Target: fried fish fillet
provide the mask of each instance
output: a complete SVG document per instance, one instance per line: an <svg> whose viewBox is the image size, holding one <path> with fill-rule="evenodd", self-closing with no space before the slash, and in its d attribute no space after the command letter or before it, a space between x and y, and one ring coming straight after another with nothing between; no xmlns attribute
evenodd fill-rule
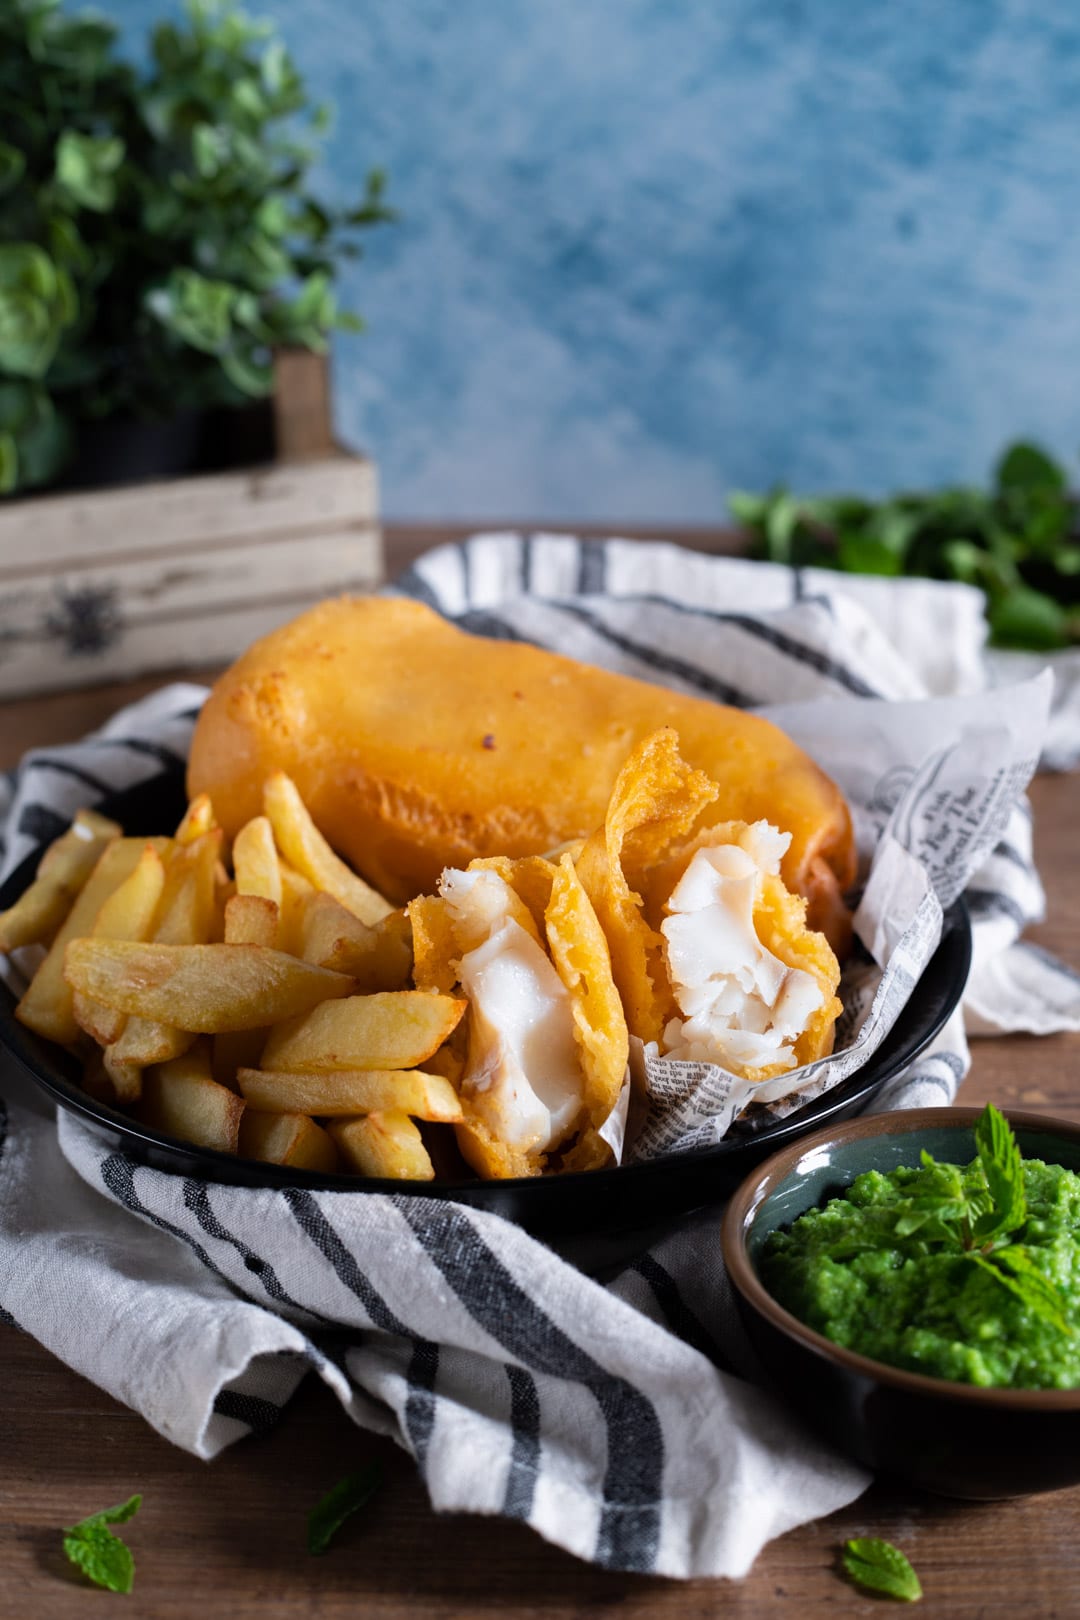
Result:
<svg viewBox="0 0 1080 1620"><path fill-rule="evenodd" d="M613 976L625 1010L629 1033L677 1060L716 1064L755 1083L772 1078L831 1053L841 1003L837 996L840 966L824 935L806 927L806 902L786 888L778 872L790 836L765 820L702 824L718 796L717 785L681 758L677 733L665 728L642 741L629 756L616 781L603 826L586 841L577 856L577 870L608 943Z"/></svg>
<svg viewBox="0 0 1080 1620"><path fill-rule="evenodd" d="M396 903L433 889L444 867L465 867L477 856L542 854L591 833L601 822L620 767L635 745L662 726L676 728L685 760L720 786L707 814L717 822L766 820L791 836L780 868L785 884L808 902L807 920L843 953L851 928L842 893L855 877L855 852L849 811L837 786L779 729L757 716L589 666L535 647L471 636L412 599L345 597L326 601L259 641L218 681L196 725L190 757L189 792L208 792L229 835L261 810L262 783L278 768L292 776L324 837L372 884Z"/></svg>

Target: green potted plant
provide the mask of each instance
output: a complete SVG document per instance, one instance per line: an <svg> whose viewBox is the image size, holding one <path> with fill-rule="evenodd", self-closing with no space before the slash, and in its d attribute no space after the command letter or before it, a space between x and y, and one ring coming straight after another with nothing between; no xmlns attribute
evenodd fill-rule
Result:
<svg viewBox="0 0 1080 1620"><path fill-rule="evenodd" d="M342 260L359 254L358 232L393 217L383 201L384 176L371 170L355 206L333 209L310 192L309 175L328 116L312 103L296 67L272 28L207 0L190 0L183 21L160 23L151 34L149 64L139 69L122 59L113 25L95 15L66 15L55 0L6 0L0 7L0 476L1 493L181 472L205 464L206 443L222 444L220 424L206 433L207 414L236 411L271 394L274 351L295 346L322 353L333 329L358 330L360 321L338 307L333 281Z"/></svg>

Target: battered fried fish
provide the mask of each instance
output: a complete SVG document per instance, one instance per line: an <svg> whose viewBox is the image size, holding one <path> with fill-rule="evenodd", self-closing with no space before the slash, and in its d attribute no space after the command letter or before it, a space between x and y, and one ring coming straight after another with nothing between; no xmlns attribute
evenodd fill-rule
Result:
<svg viewBox="0 0 1080 1620"><path fill-rule="evenodd" d="M412 599L371 597L328 600L257 643L218 681L195 729L189 769L189 792L208 791L229 835L260 810L261 783L278 768L293 777L323 834L377 889L398 903L434 887L441 871L487 855L537 855L589 834L603 819L613 784L630 749L660 727L675 727L685 759L719 786L705 814L715 822L766 820L791 836L780 863L784 883L807 900L809 922L844 952L851 922L842 897L855 875L855 853L849 813L837 786L780 730L756 716L588 666L537 648L468 635Z"/></svg>

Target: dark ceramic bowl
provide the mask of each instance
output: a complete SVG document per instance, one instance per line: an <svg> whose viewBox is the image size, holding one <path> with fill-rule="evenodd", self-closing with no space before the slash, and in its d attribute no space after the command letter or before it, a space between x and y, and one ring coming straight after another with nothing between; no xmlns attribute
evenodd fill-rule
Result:
<svg viewBox="0 0 1080 1620"><path fill-rule="evenodd" d="M69 1053L35 1036L14 1018L15 995L0 981L0 1057L5 1050L58 1104L92 1121L115 1146L154 1168L197 1178L250 1186L296 1186L343 1191L369 1190L460 1201L518 1222L591 1272L608 1275L639 1253L684 1213L725 1199L751 1168L784 1142L791 1141L824 1122L856 1112L890 1079L904 1070L938 1032L961 996L970 965L971 937L966 908L960 900L947 911L942 940L886 1041L861 1069L823 1096L751 1136L731 1134L715 1147L612 1169L552 1177L487 1181L474 1179L411 1183L302 1171L224 1155L170 1138L88 1095L82 1088L80 1067ZM181 768L164 771L96 806L116 818L129 834L150 834L175 825L187 804ZM12 904L31 880L43 850L40 846L0 885L0 910Z"/></svg>
<svg viewBox="0 0 1080 1620"><path fill-rule="evenodd" d="M768 1235L841 1192L863 1171L917 1165L922 1148L941 1161L968 1163L975 1155L973 1130L980 1108L940 1108L849 1120L819 1131L778 1152L746 1178L727 1207L722 1228L723 1255L749 1337L778 1392L828 1441L871 1469L887 1471L938 1494L971 1499L1008 1498L1080 1484L1080 1390L1043 1391L978 1388L896 1369L835 1345L783 1309L765 1289L756 1268ZM1007 1114L1024 1156L1080 1170L1080 1126L1023 1112Z"/></svg>

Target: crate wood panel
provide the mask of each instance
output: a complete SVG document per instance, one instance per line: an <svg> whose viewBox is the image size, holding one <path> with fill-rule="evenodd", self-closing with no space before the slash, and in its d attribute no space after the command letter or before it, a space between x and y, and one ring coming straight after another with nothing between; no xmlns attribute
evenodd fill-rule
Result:
<svg viewBox="0 0 1080 1620"><path fill-rule="evenodd" d="M224 542L293 534L300 529L329 531L375 519L377 511L377 482L374 464L362 458L344 455L296 464L283 464L149 484L0 503L0 582L49 569L76 567L113 558L156 555L174 549L206 551Z"/></svg>
<svg viewBox="0 0 1080 1620"><path fill-rule="evenodd" d="M0 697L63 689L170 667L193 666L230 660L253 640L321 598L339 591L372 589L384 578L381 537L374 524L325 534L302 533L265 539L257 546L226 547L204 553L172 553L157 560L100 562L83 568L58 572L0 586Z"/></svg>

